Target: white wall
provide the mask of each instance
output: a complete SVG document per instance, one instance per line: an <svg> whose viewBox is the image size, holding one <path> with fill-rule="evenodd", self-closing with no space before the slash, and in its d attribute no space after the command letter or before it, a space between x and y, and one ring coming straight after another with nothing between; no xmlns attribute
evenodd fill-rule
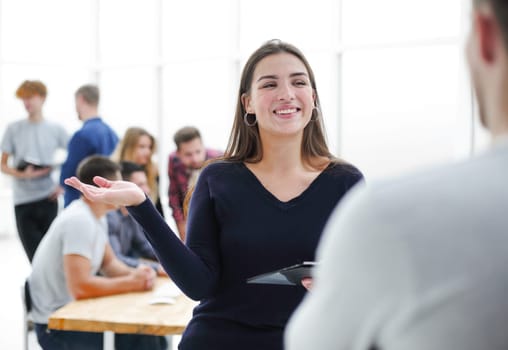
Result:
<svg viewBox="0 0 508 350"><path fill-rule="evenodd" d="M0 134L8 123L25 115L20 102L13 97L15 89L24 79L40 79L48 85L49 93L45 109L46 117L61 122L71 133L79 127L73 104L73 92L84 83L95 82L100 85L102 94L101 113L121 136L128 126L143 126L158 138L162 197L166 201L167 181L166 174L167 156L173 148L172 135L180 126L192 124L201 129L207 146L225 149L232 120L240 68L252 51L268 39L279 38L297 45L307 56L315 72L330 144L335 153L358 166L369 179L410 171L425 166L468 156L487 142L485 136L473 121L474 107L463 57L463 41L468 28L468 1L454 0L276 0L188 0L184 1L138 0L109 1L99 0L0 0ZM0 209L10 207L8 183L5 178L0 181ZM1 227L13 226L8 211L2 211Z"/></svg>

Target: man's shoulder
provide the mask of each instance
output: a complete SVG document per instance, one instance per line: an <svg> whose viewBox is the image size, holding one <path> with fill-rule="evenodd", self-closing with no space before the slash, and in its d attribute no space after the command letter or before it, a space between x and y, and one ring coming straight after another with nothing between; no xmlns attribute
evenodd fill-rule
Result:
<svg viewBox="0 0 508 350"><path fill-rule="evenodd" d="M113 130L111 126L104 121L101 117L95 117L89 119L84 122L81 128L81 130L98 130L96 129L103 130Z"/></svg>
<svg viewBox="0 0 508 350"><path fill-rule="evenodd" d="M76 229L81 229L80 225L82 225L91 222L93 223L95 219L92 213L91 209L88 204L81 199L75 200L58 215L57 219L60 217L62 221L74 223Z"/></svg>
<svg viewBox="0 0 508 350"><path fill-rule="evenodd" d="M74 133L73 138L82 139L87 140L96 139L99 133L104 132L106 129L108 132L115 133L110 126L102 121L100 118L93 118L85 121L81 127Z"/></svg>
<svg viewBox="0 0 508 350"><path fill-rule="evenodd" d="M459 207L464 210L468 207L479 205L479 201L488 202L490 198L498 195L496 188L502 185L508 175L508 147L504 153L488 152L483 155L474 157L470 159L434 167L386 180L377 180L362 186L351 194L349 202L354 202L355 210L365 213L369 212L372 217L376 217L380 220L412 221L415 225L417 219L426 220L433 220L432 216L438 216L455 215Z"/></svg>
<svg viewBox="0 0 508 350"><path fill-rule="evenodd" d="M406 175L400 176L387 181L380 182L378 188L379 193L385 193L391 195L401 192L406 193L416 194L420 197L424 197L433 196L433 193L449 193L455 191L460 191L464 193L472 191L489 181L494 181L498 177L494 172L503 172L508 171L508 147L504 150L490 150L481 154L468 159L457 161L451 163L435 166Z"/></svg>

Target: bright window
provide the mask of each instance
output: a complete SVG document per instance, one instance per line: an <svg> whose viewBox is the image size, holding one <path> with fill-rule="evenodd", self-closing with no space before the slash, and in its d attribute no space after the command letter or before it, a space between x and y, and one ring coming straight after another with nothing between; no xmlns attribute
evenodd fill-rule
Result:
<svg viewBox="0 0 508 350"><path fill-rule="evenodd" d="M45 111L47 117L61 122L70 133L80 126L74 107L74 91L84 83L98 83L101 89L100 111L121 137L128 126L141 126L154 133L158 140L162 199L165 204L167 191L166 166L167 155L174 149L172 138L174 132L183 125L194 125L201 129L207 146L225 149L232 122L241 67L253 50L269 39L278 38L295 44L305 53L315 72L330 146L335 153L356 165L370 178L386 176L466 156L484 145L488 139L472 117L475 111L463 55L463 44L468 22L468 1L454 0L312 0L216 0L165 1L161 0L92 1L86 0L0 0L0 133L4 131L7 123L25 116L21 103L13 97L15 89L24 79L40 79L48 85L49 93ZM1 176L0 191L7 191L8 178Z"/></svg>

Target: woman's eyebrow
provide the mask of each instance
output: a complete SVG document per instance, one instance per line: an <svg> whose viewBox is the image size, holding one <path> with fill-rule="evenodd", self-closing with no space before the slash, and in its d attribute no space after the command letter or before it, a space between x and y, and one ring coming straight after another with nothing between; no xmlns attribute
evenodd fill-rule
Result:
<svg viewBox="0 0 508 350"><path fill-rule="evenodd" d="M263 75L265 76L261 76L257 81L258 82L264 79L278 79L278 76L276 75Z"/></svg>
<svg viewBox="0 0 508 350"><path fill-rule="evenodd" d="M258 82L264 79L278 79L278 76L276 75L265 75L258 78L257 82ZM306 76L308 75L304 72L295 72L290 74L290 77L301 76Z"/></svg>

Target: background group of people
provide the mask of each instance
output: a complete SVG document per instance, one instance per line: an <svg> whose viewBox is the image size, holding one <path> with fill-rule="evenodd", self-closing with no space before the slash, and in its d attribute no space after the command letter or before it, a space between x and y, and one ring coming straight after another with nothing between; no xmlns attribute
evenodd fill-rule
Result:
<svg viewBox="0 0 508 350"><path fill-rule="evenodd" d="M197 178L179 197L190 201L179 217L188 220L180 237L171 229L141 182L121 181L120 166L107 157L96 155L82 160L75 175L65 178L63 182L84 194L57 217L35 253L29 287L40 295L32 295L38 340L44 349L93 349L99 347L100 334L47 331L47 313L75 298L151 288L157 269L142 264L135 268L123 264L112 252L103 218L116 207L124 207L144 232L164 270L187 296L200 301L178 347L182 350L213 349L306 349L478 349L499 350L508 348L506 293L508 286L505 270L508 262L508 217L505 213L508 202L508 104L505 96L508 85L508 3L503 0L473 0L471 28L466 51L482 123L494 137L491 149L472 159L377 184L365 184L361 170L330 153L326 141L317 86L312 69L302 52L292 45L278 40L267 41L248 58L241 75L231 133L223 155L203 168L193 164L193 139L183 138L176 149L187 169L181 177L193 178L194 169L202 168ZM247 283L247 278L300 262L318 260L313 277L302 280L301 285L289 286ZM43 161L20 170L6 167L6 172L19 177L46 176L48 171ZM62 262L59 280L46 276L50 258ZM149 342L152 349L165 346L159 337L135 340Z"/></svg>
<svg viewBox="0 0 508 350"><path fill-rule="evenodd" d="M65 207L80 196L80 192L64 184L64 179L75 175L80 161L91 155L99 155L110 156L115 162L129 162L139 165L147 176L148 194L155 203L160 213L164 216L159 191L159 174L157 164L152 160L156 149L156 140L148 131L139 127L128 127L121 141L113 129L99 116L98 109L100 96L98 87L94 85L84 85L75 92L75 101L78 117L83 123L82 127L71 136L58 124L43 118L43 107L47 92L46 86L40 81L24 81L16 92L16 96L23 101L28 117L10 124L3 135L1 147L2 156L1 165L2 172L13 177L13 198L18 233L29 260L32 261L36 248L58 212L58 197L63 193ZM177 150L170 155L168 175L170 179L169 204L183 240L185 232L185 222L183 212L183 205L187 187L205 160L222 155L219 151L205 149L198 129L191 127L184 127L175 134L175 142ZM61 166L59 186L55 183L53 173L55 169L54 156L58 149L67 150L67 157Z"/></svg>
<svg viewBox="0 0 508 350"><path fill-rule="evenodd" d="M33 269L31 281L36 324L45 324L50 313L73 298L83 298L125 291L150 288L154 274L146 272L147 266L151 267L156 275L166 276L140 226L127 212L125 208L97 208L92 204L81 200L79 191L63 183L64 179L78 174L82 162L85 174L88 166L99 174L116 175L139 186L155 204L159 214L164 215L159 194L159 174L157 165L152 159L156 149L156 140L148 131L138 127L128 128L121 140L117 134L98 114L98 108L100 96L98 87L94 85L84 85L75 92L75 100L78 117L83 123L82 127L70 137L60 125L43 118L43 107L47 92L46 86L41 81L24 81L16 91L16 96L23 101L28 117L10 124L4 133L1 144L2 158L2 172L13 177L13 194L16 223L20 239ZM184 127L175 134L176 151L170 155L168 175L171 179L170 204L179 229L180 238L185 238L185 220L182 209L188 184L192 184L205 160L220 155L220 152L204 148L199 131L193 127ZM140 337L137 342L130 337L120 336L117 342L128 344L134 349L155 348L150 337ZM67 157L61 166L59 183L54 178L54 156L58 149L67 150ZM132 283L123 285L100 279L119 275L135 275L131 282L138 282L144 278L146 283L139 285ZM36 326L41 343L50 348L55 345L46 336L46 329ZM58 197L63 193L65 210L55 222L59 210ZM97 337L86 337L85 342L101 342ZM48 290L57 291L56 295L48 295ZM41 242L47 234L46 242L38 249ZM89 250L91 242L95 245L95 249ZM75 333L71 338L75 343L77 339ZM163 339L160 346L166 347ZM72 228L74 234L67 233Z"/></svg>

